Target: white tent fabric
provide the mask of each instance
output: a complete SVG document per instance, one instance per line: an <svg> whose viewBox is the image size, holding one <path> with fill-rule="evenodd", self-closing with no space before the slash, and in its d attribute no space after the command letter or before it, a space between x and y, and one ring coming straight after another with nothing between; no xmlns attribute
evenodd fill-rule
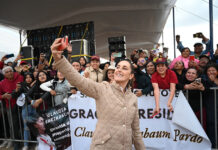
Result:
<svg viewBox="0 0 218 150"><path fill-rule="evenodd" d="M159 41L160 36L169 15L171 9L177 0L105 0L35 0L37 1L29 0L21 0L17 1L9 0L1 1L0 8L0 24L26 30L43 28L71 24L80 23L90 21L94 21L96 49L96 53L102 57L108 57L108 37L126 35L127 49L129 50L133 48L150 48Z"/></svg>

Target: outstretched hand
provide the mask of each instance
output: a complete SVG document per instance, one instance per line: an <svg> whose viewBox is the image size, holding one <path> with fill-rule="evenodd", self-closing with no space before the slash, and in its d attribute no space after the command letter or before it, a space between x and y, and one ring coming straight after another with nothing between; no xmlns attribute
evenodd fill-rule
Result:
<svg viewBox="0 0 218 150"><path fill-rule="evenodd" d="M63 51L59 51L58 49L61 44L61 38L59 38L55 39L55 40L51 46L51 48L50 46L53 57L56 62L60 60L62 56Z"/></svg>

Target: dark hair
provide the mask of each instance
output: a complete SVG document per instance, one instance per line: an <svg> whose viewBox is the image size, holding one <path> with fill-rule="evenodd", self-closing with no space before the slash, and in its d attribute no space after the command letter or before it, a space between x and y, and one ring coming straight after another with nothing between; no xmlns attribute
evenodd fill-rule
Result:
<svg viewBox="0 0 218 150"><path fill-rule="evenodd" d="M188 49L190 53L190 50L189 47L185 47L181 50L181 54L185 49Z"/></svg>
<svg viewBox="0 0 218 150"><path fill-rule="evenodd" d="M212 67L216 69L218 72L218 65L215 63L211 63L207 64L207 65L205 69L205 73L207 76L207 73L208 69Z"/></svg>
<svg viewBox="0 0 218 150"><path fill-rule="evenodd" d="M28 75L32 78L32 83L34 81L34 77L32 73L30 72L25 72L24 75L24 82L26 82L26 79Z"/></svg>
<svg viewBox="0 0 218 150"><path fill-rule="evenodd" d="M85 57L83 56L82 55L79 59L79 63L80 61L81 57L82 58L85 60L85 64L81 66L85 67L87 63L87 61Z"/></svg>
<svg viewBox="0 0 218 150"><path fill-rule="evenodd" d="M178 61L182 62L183 68L184 66L184 62L180 60ZM173 70L175 65L174 63ZM176 62L178 62L177 60Z"/></svg>
<svg viewBox="0 0 218 150"><path fill-rule="evenodd" d="M39 131L38 130L35 126L37 121L40 117L43 117L37 114L34 114L32 115L29 117L28 116L27 125L30 131L33 135L37 137L39 135Z"/></svg>
<svg viewBox="0 0 218 150"><path fill-rule="evenodd" d="M134 68L132 63L131 60L127 59L122 59L115 65L117 66L120 62L125 61L129 63L130 64L131 74L135 75L134 74ZM133 81L131 80L129 80L126 86L126 88L132 87L131 86Z"/></svg>
<svg viewBox="0 0 218 150"><path fill-rule="evenodd" d="M197 69L198 68L193 67L189 67L186 71L187 74L188 70L192 69L196 70L196 73L198 77L199 73Z"/></svg>
<svg viewBox="0 0 218 150"><path fill-rule="evenodd" d="M105 75L104 81L110 82L109 81L108 75L107 75L109 70L106 70Z"/></svg>
<svg viewBox="0 0 218 150"><path fill-rule="evenodd" d="M39 74L42 72L45 74L47 79L45 80L48 81L49 79L49 78L48 74L44 71L39 71L36 78L36 83L35 84L39 86L40 86L41 82L39 80Z"/></svg>
<svg viewBox="0 0 218 150"><path fill-rule="evenodd" d="M54 81L53 79L52 89L54 90L56 86L59 79L58 76L55 76ZM63 83L65 80L65 76L63 80L61 83ZM58 70L57 72L59 72Z"/></svg>
<svg viewBox="0 0 218 150"><path fill-rule="evenodd" d="M150 62L151 63L155 66L154 67L156 71L156 64L152 61L150 60L146 62L145 67L146 73L147 71L147 66Z"/></svg>

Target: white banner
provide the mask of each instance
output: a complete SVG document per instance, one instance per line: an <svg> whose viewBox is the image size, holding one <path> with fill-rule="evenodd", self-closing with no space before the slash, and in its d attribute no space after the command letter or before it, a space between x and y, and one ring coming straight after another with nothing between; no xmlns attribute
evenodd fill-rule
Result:
<svg viewBox="0 0 218 150"><path fill-rule="evenodd" d="M153 95L142 96L138 98L138 103L140 123L140 127L145 145L147 150L211 150L211 144L207 136L184 96L182 92L175 95L173 102L174 113L170 112L167 108L167 104L169 93L166 89L160 92L160 104L161 112L156 117L152 118L153 109L155 108L155 101ZM96 115L95 100L86 96L82 94L78 93L79 94L71 96L68 100L68 104L70 115L70 124L71 132L72 146L74 150L86 150L90 148L92 134L93 134L97 120Z"/></svg>

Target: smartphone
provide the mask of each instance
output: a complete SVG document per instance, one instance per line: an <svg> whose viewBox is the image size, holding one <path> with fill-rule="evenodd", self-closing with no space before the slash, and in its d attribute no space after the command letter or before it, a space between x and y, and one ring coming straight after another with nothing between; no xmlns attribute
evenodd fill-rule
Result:
<svg viewBox="0 0 218 150"><path fill-rule="evenodd" d="M194 61L195 59L194 55L191 55L189 58L190 61Z"/></svg>
<svg viewBox="0 0 218 150"><path fill-rule="evenodd" d="M68 44L68 36L65 36L65 37L61 39L61 45L60 45L58 50L61 51L62 51L67 48Z"/></svg>
<svg viewBox="0 0 218 150"><path fill-rule="evenodd" d="M199 84L201 83L201 78L197 78L196 80L195 78L195 82Z"/></svg>
<svg viewBox="0 0 218 150"><path fill-rule="evenodd" d="M14 57L14 54L9 54L5 55L5 58L9 58Z"/></svg>

